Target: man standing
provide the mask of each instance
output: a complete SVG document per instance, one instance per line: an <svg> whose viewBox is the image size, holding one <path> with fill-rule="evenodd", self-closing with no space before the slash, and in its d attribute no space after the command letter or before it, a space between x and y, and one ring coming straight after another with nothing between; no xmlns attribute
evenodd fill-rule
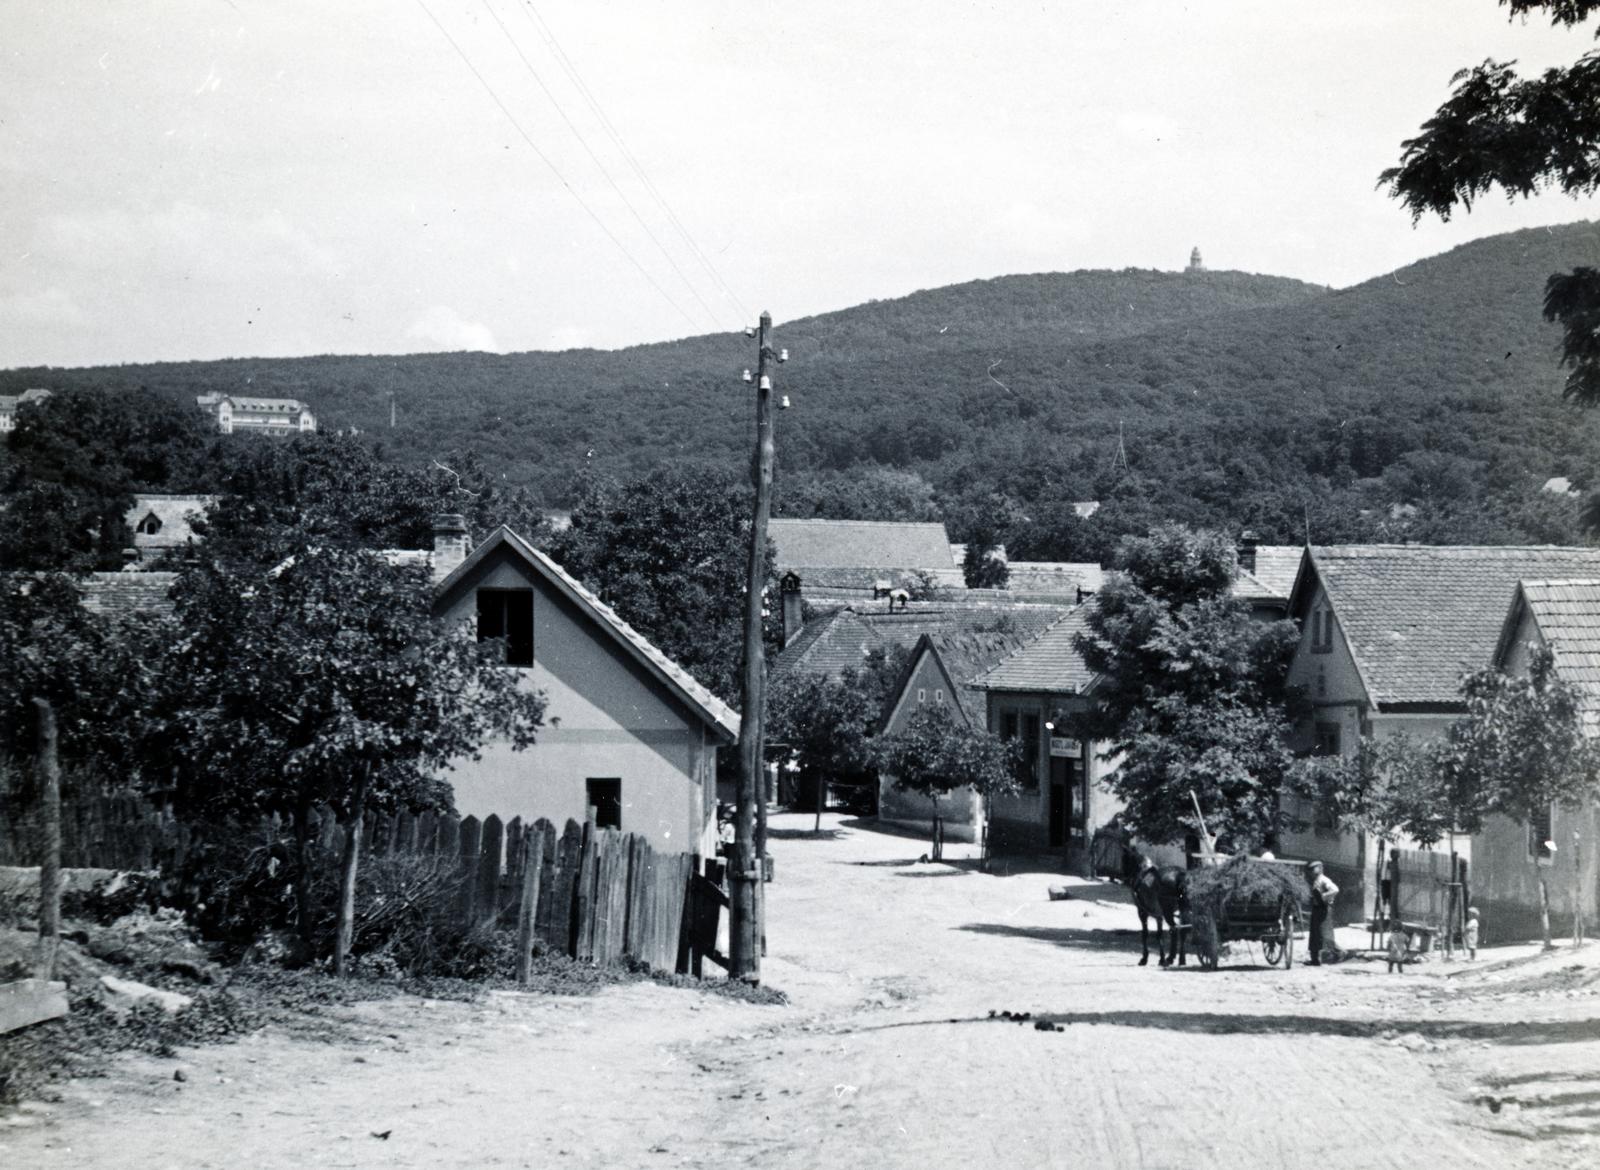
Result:
<svg viewBox="0 0 1600 1170"><path fill-rule="evenodd" d="M1311 861L1307 867L1307 879L1311 889L1311 912L1309 934L1310 957L1308 963L1313 966L1321 965L1321 958L1329 929L1326 924L1340 889L1324 873L1323 864L1319 861Z"/></svg>

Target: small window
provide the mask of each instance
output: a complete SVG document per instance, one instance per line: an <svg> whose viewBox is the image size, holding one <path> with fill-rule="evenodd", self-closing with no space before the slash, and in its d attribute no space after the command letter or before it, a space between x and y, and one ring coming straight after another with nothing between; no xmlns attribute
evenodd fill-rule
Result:
<svg viewBox="0 0 1600 1170"><path fill-rule="evenodd" d="M919 688L917 694L917 700L919 704L925 703L927 694L926 689L922 688Z"/></svg>
<svg viewBox="0 0 1600 1170"><path fill-rule="evenodd" d="M1540 815L1530 820L1528 827L1528 856L1540 862L1549 863L1553 860L1552 854L1545 843L1552 841L1553 825L1553 806L1545 806Z"/></svg>
<svg viewBox="0 0 1600 1170"><path fill-rule="evenodd" d="M477 592L478 640L503 639L506 644L506 665L528 667L533 666L533 595L530 589L481 589Z"/></svg>
<svg viewBox="0 0 1600 1170"><path fill-rule="evenodd" d="M162 526L162 520L151 511L138 523L136 531L146 535L154 535L160 533Z"/></svg>
<svg viewBox="0 0 1600 1170"><path fill-rule="evenodd" d="M621 778L591 778L586 780L587 803L592 813L593 823L597 829L621 829L622 804L620 790Z"/></svg>
<svg viewBox="0 0 1600 1170"><path fill-rule="evenodd" d="M935 702L941 704L944 702L944 693L941 687L935 690Z"/></svg>
<svg viewBox="0 0 1600 1170"><path fill-rule="evenodd" d="M1338 723L1328 722L1316 722L1315 727L1315 739L1312 753L1317 756L1334 757L1341 754L1341 730Z"/></svg>
<svg viewBox="0 0 1600 1170"><path fill-rule="evenodd" d="M1332 649L1332 631L1333 623L1331 610L1320 607L1312 613L1312 644L1311 648L1313 653L1329 653Z"/></svg>

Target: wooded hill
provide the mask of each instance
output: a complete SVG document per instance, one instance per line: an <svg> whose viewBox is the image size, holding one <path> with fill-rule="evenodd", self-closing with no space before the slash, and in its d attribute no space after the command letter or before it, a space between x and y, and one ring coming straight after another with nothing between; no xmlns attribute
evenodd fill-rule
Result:
<svg viewBox="0 0 1600 1170"><path fill-rule="evenodd" d="M1098 271L1006 277L943 288L778 325L776 337L793 358L777 375L794 408L779 416L779 511L855 515L909 510L945 514L957 536L986 517L999 523L1014 550L1041 557L1092 554L1108 539L1160 519L1255 528L1271 541L1364 539L1536 541L1577 539L1576 502L1538 491L1551 475L1586 484L1600 420L1561 401L1556 329L1541 320L1542 287L1549 273L1600 261L1600 227L1587 223L1490 237L1343 291L1237 272ZM714 335L616 351L267 359L0 372L0 394L32 386L143 387L180 397L213 390L307 399L326 428L357 427L408 460L470 447L512 482L536 487L553 506L568 502L583 468L630 477L657 462L681 457L745 467L752 437L752 390L738 379L755 354L743 335ZM1086 525L1072 520L1069 502L1102 499L1103 511ZM873 491L861 491L867 472L887 466L916 475L873 478ZM388 429L391 394L400 424Z"/></svg>

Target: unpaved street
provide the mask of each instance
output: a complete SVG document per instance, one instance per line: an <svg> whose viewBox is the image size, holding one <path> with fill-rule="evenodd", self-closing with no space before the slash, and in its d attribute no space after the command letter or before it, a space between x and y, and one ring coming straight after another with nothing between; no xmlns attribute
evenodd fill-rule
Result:
<svg viewBox="0 0 1600 1170"><path fill-rule="evenodd" d="M593 1166L932 1167L966 1160L993 1167L1304 1167L1585 1165L1600 1157L1600 965L1590 952L1509 965L1436 966L1389 978L1380 962L1272 971L1236 955L1217 973L1137 967L1137 921L1119 888L1073 882L1071 900L1048 901L1052 874L984 875L957 864L916 864L923 843L863 830L832 816L815 839L809 817L777 817L766 981L790 994L787 1007L758 1007L651 984L624 986L581 1000L494 994L473 1005L402 1000L368 1004L350 1013L361 1041L320 1042L267 1031L234 1045L121 1063L112 1077L67 1085L61 1102L33 1106L0 1123L0 1164L8 1167ZM1022 1025L989 1017L999 1011L1031 1013Z"/></svg>

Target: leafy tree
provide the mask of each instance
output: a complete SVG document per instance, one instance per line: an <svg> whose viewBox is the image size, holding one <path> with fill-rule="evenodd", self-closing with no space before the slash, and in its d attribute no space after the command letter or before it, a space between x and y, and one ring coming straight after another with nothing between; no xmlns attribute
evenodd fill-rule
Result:
<svg viewBox="0 0 1600 1170"><path fill-rule="evenodd" d="M0 529L0 562L8 567L76 571L117 568L133 537L124 520L136 489L185 492L204 480L216 437L200 412L144 390L111 393L88 389L64 389L45 399L24 404L6 441L8 457L0 492L9 520Z"/></svg>
<svg viewBox="0 0 1600 1170"><path fill-rule="evenodd" d="M297 896L302 933L310 931L308 817L315 805L328 804L347 828L334 966L343 971L349 947L363 817L368 809L449 807L450 787L439 775L455 759L474 755L490 736L504 736L519 750L532 744L545 712L545 698L522 685L519 673L503 667L503 645L481 642L431 616L428 578L421 569L395 567L371 553L302 544L284 564L267 573L209 562L192 567L180 580L175 594L183 633L166 660L174 687L181 691L171 732L183 743L191 780L181 795L189 809L211 816L276 812L293 815L299 848Z"/></svg>
<svg viewBox="0 0 1600 1170"><path fill-rule="evenodd" d="M1440 770L1458 790L1473 794L1476 808L1501 814L1523 825L1540 820L1553 805L1571 809L1600 794L1600 751L1584 731L1583 699L1575 687L1556 676L1553 654L1542 646L1532 653L1526 677L1512 677L1491 669L1468 676L1462 687L1468 714L1451 728ZM1547 882L1536 861L1532 862L1540 893L1542 933L1546 948L1551 945Z"/></svg>
<svg viewBox="0 0 1600 1170"><path fill-rule="evenodd" d="M888 693L907 654L898 647L892 654L875 648L860 668L847 668L836 676L793 671L773 677L767 689L766 745L775 754L794 757L802 775L820 785L832 778L856 776L873 768L876 759L872 742Z"/></svg>
<svg viewBox="0 0 1600 1170"><path fill-rule="evenodd" d="M1473 201L1498 186L1510 197L1528 197L1553 187L1571 195L1588 195L1600 188L1600 50L1590 50L1567 67L1553 67L1536 77L1521 77L1512 63L1488 60L1453 76L1454 92L1413 138L1402 142L1401 165L1385 170L1379 180L1411 213L1413 221L1430 212L1446 220L1458 205L1470 211ZM1550 276L1545 287L1544 316L1563 327L1562 364L1570 368L1564 391L1568 397L1585 406L1600 405L1600 269L1582 266ZM1588 20L1600 7L1591 0L1500 0L1513 17L1546 14L1552 24L1572 28Z"/></svg>
<svg viewBox="0 0 1600 1170"><path fill-rule="evenodd" d="M1018 784L1017 769L1021 746L1016 740L1003 740L983 728L971 726L956 717L950 705L924 705L914 712L904 730L878 737L873 748L880 771L894 776L895 788L921 793L931 800L937 823L940 798L968 786L984 796L1015 790ZM934 844L940 841L936 823Z"/></svg>
<svg viewBox="0 0 1600 1170"><path fill-rule="evenodd" d="M662 467L626 484L600 477L590 482L568 528L552 536L548 552L656 645L724 698L738 697L743 647L743 603L750 521L747 490L728 472L688 464ZM777 596L769 546L766 573L770 595ZM775 623L768 636L779 637Z"/></svg>
<svg viewBox="0 0 1600 1170"><path fill-rule="evenodd" d="M1342 829L1372 833L1391 842L1403 834L1430 848L1454 832L1475 832L1482 817L1481 794L1451 763L1452 744L1446 740L1417 740L1404 734L1383 740L1363 739L1355 753L1347 757L1316 759L1316 769L1303 777L1306 791Z"/></svg>
<svg viewBox="0 0 1600 1170"><path fill-rule="evenodd" d="M1126 804L1125 820L1134 831L1154 843L1173 841L1196 829L1191 812L1191 791L1201 804L1209 831L1241 849L1270 840L1285 820L1280 796L1298 784L1300 767L1285 743L1290 724L1286 676L1298 634L1293 622L1261 622L1227 592L1236 571L1233 545L1224 535L1168 525L1153 529L1147 537L1125 539L1118 553L1119 568L1098 595L1076 648L1098 676L1093 709L1070 720L1079 737L1109 742L1109 753L1124 756L1108 783Z"/></svg>

